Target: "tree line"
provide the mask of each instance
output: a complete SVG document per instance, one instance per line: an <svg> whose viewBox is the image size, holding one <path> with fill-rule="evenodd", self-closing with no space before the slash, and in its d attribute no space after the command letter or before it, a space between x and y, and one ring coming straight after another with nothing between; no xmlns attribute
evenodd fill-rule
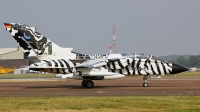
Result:
<svg viewBox="0 0 200 112"><path fill-rule="evenodd" d="M184 67L189 67L187 68L192 67L199 67L200 69L200 54L198 55L192 55L188 58L190 59L188 59L183 56L181 56L175 60L170 60L167 62L169 62L173 63L178 64Z"/></svg>

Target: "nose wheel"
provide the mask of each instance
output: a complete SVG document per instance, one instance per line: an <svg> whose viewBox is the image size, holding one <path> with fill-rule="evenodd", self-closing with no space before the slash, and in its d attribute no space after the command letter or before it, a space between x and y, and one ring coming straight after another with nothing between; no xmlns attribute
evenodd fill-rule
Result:
<svg viewBox="0 0 200 112"><path fill-rule="evenodd" d="M83 79L82 84L83 87L92 88L94 87L94 84L92 80L84 80Z"/></svg>
<svg viewBox="0 0 200 112"><path fill-rule="evenodd" d="M143 75L143 81L144 79L143 87L148 87L149 85L149 83L147 81L147 76L145 75Z"/></svg>
<svg viewBox="0 0 200 112"><path fill-rule="evenodd" d="M144 82L143 85L143 87L148 87L149 86L148 82Z"/></svg>

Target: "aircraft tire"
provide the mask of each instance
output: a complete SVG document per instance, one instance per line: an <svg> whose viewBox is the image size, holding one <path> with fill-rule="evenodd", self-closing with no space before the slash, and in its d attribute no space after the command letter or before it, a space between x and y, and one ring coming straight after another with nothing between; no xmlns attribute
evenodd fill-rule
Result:
<svg viewBox="0 0 200 112"><path fill-rule="evenodd" d="M86 82L86 87L89 88L93 88L94 84L93 81L89 80Z"/></svg>
<svg viewBox="0 0 200 112"><path fill-rule="evenodd" d="M148 82L144 82L143 85L143 87L148 87L149 86Z"/></svg>
<svg viewBox="0 0 200 112"><path fill-rule="evenodd" d="M83 87L86 87L86 84L87 80L83 80L81 84L82 84Z"/></svg>

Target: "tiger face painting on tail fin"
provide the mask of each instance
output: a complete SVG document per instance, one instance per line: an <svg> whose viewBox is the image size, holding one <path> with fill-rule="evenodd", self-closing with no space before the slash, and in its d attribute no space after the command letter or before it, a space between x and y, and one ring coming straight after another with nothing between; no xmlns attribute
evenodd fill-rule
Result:
<svg viewBox="0 0 200 112"><path fill-rule="evenodd" d="M60 47L48 39L44 36L37 32L35 27L30 27L27 25L19 23L4 23L5 26L7 31L9 31L14 38L20 46L21 47L22 47L26 55L29 56L32 51L35 55L52 55L52 46L56 47Z"/></svg>

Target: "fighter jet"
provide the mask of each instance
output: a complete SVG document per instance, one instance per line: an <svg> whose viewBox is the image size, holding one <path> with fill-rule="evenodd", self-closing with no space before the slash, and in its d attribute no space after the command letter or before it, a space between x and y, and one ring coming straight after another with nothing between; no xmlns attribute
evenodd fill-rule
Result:
<svg viewBox="0 0 200 112"><path fill-rule="evenodd" d="M83 80L82 85L83 87L92 88L94 85L93 80L115 79L124 77L126 74L131 75L143 75L143 79L144 81L143 86L148 88L149 84L147 81L147 77L151 75L162 75L175 74L189 70L176 64L175 64L160 60L155 57L151 55L139 54L135 53L129 54L106 54L102 55L100 54L90 55L86 55L78 53L72 51L72 48L64 48L60 47L36 31L36 27L30 27L27 25L19 23L4 23L7 31L9 31L14 38L23 49L26 54L31 58L36 58L41 60L30 65L29 69L31 70L42 71L52 73L57 73L56 77L68 78L75 79ZM75 62L78 60L82 62L79 63Z"/></svg>

